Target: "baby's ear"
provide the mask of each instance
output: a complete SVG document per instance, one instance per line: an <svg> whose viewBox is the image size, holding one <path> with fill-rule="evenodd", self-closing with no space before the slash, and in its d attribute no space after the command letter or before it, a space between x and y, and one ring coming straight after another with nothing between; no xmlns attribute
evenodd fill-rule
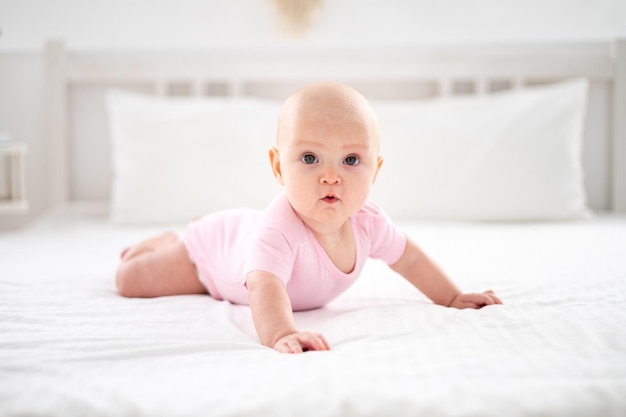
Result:
<svg viewBox="0 0 626 417"><path fill-rule="evenodd" d="M279 156L279 152L277 148L273 147L269 149L269 158L273 173L276 179L280 185L284 185L282 175Z"/></svg>
<svg viewBox="0 0 626 417"><path fill-rule="evenodd" d="M376 169L374 177L372 182L373 184L376 180L379 172L384 161L383 157L382 156L378 156L377 159Z"/></svg>

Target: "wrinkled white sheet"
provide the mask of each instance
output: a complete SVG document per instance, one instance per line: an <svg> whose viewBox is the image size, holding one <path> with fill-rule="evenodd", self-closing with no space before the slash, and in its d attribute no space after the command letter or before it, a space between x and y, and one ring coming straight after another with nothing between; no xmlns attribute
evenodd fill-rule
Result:
<svg viewBox="0 0 626 417"><path fill-rule="evenodd" d="M356 285L324 309L295 314L301 328L322 332L332 345L332 351L290 355L279 354L258 344L247 306L236 306L204 296L187 296L152 299L124 299L115 294L113 276L121 248L160 229L112 226L103 215L95 216L73 206L70 216L56 213L22 231L0 234L0 415L5 416L378 416L626 416L626 218L603 217L581 222L497 224L457 223L405 223L406 231L428 251L466 292L494 289L506 305L463 311L435 306L385 266L371 260Z"/></svg>

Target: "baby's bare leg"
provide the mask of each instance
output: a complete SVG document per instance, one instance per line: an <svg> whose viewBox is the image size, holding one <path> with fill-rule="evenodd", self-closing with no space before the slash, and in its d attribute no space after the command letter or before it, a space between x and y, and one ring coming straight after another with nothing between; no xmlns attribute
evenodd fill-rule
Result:
<svg viewBox="0 0 626 417"><path fill-rule="evenodd" d="M160 235L155 236L140 242L137 244L124 250L121 255L122 260L128 260L136 256L146 252L151 252L156 250L159 248L164 247L177 241L178 239L177 235L172 232L167 232Z"/></svg>
<svg viewBox="0 0 626 417"><path fill-rule="evenodd" d="M116 279L118 292L125 297L154 297L170 295L197 294L208 293L203 285L199 282L195 266L189 258L186 248L174 233L167 233L142 242L124 252L117 272Z"/></svg>

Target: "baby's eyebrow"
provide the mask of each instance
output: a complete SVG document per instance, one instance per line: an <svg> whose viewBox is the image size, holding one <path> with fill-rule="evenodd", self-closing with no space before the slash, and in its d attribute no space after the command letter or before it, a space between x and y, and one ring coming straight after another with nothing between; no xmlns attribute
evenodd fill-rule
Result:
<svg viewBox="0 0 626 417"><path fill-rule="evenodd" d="M321 141L301 140L296 140L295 142L294 140L294 145L300 147L317 147L322 146L325 144Z"/></svg>
<svg viewBox="0 0 626 417"><path fill-rule="evenodd" d="M304 148L309 147L322 147L326 144L324 141L306 140L299 140L295 142L295 146ZM371 148L371 145L366 143L353 143L342 146L342 149L355 149L355 148L363 150L367 150Z"/></svg>
<svg viewBox="0 0 626 417"><path fill-rule="evenodd" d="M348 149L359 148L365 150L369 149L371 146L368 144L358 143L354 143L356 144L352 144L344 145L343 147L344 149Z"/></svg>

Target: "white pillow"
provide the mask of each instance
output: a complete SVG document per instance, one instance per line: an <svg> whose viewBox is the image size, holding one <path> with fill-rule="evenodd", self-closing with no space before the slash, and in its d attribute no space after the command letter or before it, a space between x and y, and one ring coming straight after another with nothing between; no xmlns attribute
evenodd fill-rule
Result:
<svg viewBox="0 0 626 417"><path fill-rule="evenodd" d="M581 160L582 135L587 95L587 82L582 78L556 84L482 96L470 96L418 102L373 102L379 117L381 140L381 153L385 160L372 194L392 217L407 219L422 218L456 220L545 220L582 218L588 215Z"/></svg>
<svg viewBox="0 0 626 417"><path fill-rule="evenodd" d="M281 190L272 175L267 150L274 144L279 103L252 99L204 98L200 99L182 98L163 98L113 90L107 98L112 144L112 169L113 173L111 211L112 221L120 223L186 222L207 212L234 207L263 208Z"/></svg>

